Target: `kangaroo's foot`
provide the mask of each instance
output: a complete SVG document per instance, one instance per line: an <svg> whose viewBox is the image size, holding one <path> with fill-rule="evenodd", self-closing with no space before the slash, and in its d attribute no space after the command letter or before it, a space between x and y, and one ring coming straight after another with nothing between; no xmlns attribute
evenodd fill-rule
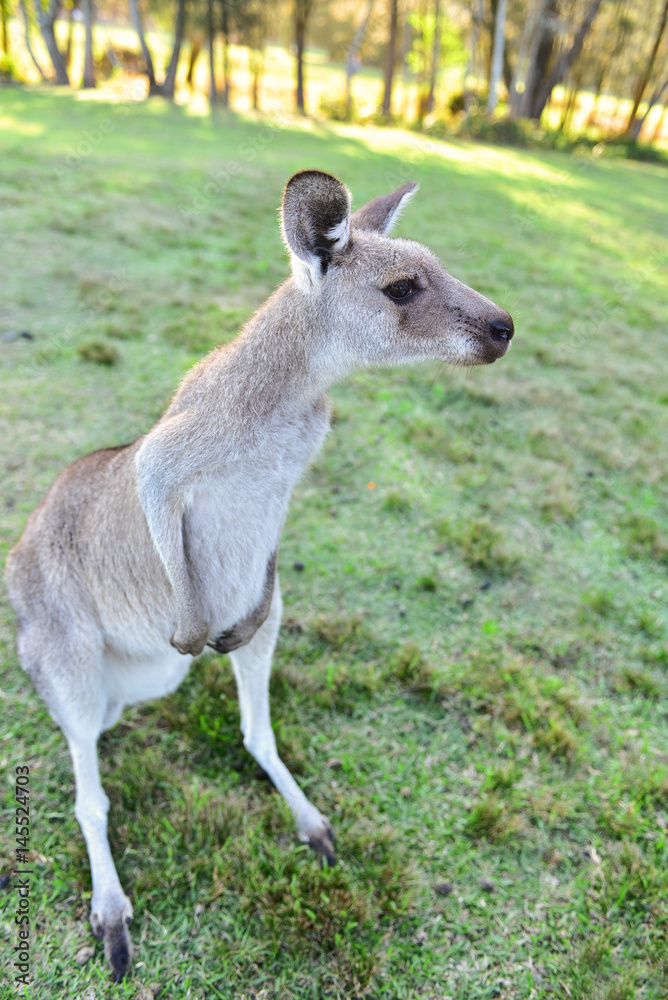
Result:
<svg viewBox="0 0 668 1000"><path fill-rule="evenodd" d="M113 980L117 983L121 981L129 969L132 956L132 944L128 928L133 916L132 907L127 897L123 896L119 899L111 901L107 900L99 907L94 899L91 909L90 922L95 937L104 942L104 953L112 972Z"/></svg>
<svg viewBox="0 0 668 1000"><path fill-rule="evenodd" d="M335 847L335 836L332 827L326 818L318 813L318 820L306 830L300 830L300 839L311 847L318 855L325 866L332 867L336 864Z"/></svg>

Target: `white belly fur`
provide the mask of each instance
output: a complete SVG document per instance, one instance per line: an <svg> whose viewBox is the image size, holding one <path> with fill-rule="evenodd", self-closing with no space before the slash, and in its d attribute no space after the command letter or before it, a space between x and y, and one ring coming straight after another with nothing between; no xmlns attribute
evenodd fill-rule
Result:
<svg viewBox="0 0 668 1000"><path fill-rule="evenodd" d="M140 660L123 656L109 650L105 650L104 659L103 682L109 705L124 706L162 697L176 690L188 672L192 660L191 656L183 655L173 648L168 647L154 658Z"/></svg>

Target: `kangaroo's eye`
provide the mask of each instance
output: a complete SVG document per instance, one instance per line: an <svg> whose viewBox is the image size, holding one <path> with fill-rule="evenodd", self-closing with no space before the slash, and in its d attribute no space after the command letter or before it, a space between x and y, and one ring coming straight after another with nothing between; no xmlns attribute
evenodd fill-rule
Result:
<svg viewBox="0 0 668 1000"><path fill-rule="evenodd" d="M417 289L413 281L408 279L392 283L384 289L385 294L395 301L405 300L414 294Z"/></svg>

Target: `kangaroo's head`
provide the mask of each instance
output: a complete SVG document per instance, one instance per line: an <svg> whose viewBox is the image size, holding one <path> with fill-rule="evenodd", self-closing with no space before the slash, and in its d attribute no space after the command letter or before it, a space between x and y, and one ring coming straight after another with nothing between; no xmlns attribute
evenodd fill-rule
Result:
<svg viewBox="0 0 668 1000"><path fill-rule="evenodd" d="M512 317L494 303L448 274L429 250L416 242L387 235L402 209L417 189L417 183L408 183L391 194L381 196L351 214L351 195L345 186L328 174L310 170L296 173L286 185L282 208L282 231L292 259L293 278L303 305L326 339L333 359L336 355L341 372L370 364L393 364L434 358L457 365L470 366L490 363L506 354L514 332Z"/></svg>

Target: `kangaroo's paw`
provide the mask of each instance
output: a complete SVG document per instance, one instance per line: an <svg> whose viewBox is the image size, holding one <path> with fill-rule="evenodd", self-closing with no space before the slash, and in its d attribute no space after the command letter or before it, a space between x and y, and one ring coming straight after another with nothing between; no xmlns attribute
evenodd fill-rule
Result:
<svg viewBox="0 0 668 1000"><path fill-rule="evenodd" d="M209 635L209 631L208 627L202 623L197 623L193 626L189 627L178 627L170 640L171 645L184 655L188 655L197 656L202 653L207 643Z"/></svg>
<svg viewBox="0 0 668 1000"><path fill-rule="evenodd" d="M104 953L112 972L114 982L119 983L127 972L130 966L132 955L132 945L128 927L132 919L133 914L132 907L127 897L123 896L118 905L108 905L103 908L92 907L90 921L94 935L100 940L104 940Z"/></svg>

